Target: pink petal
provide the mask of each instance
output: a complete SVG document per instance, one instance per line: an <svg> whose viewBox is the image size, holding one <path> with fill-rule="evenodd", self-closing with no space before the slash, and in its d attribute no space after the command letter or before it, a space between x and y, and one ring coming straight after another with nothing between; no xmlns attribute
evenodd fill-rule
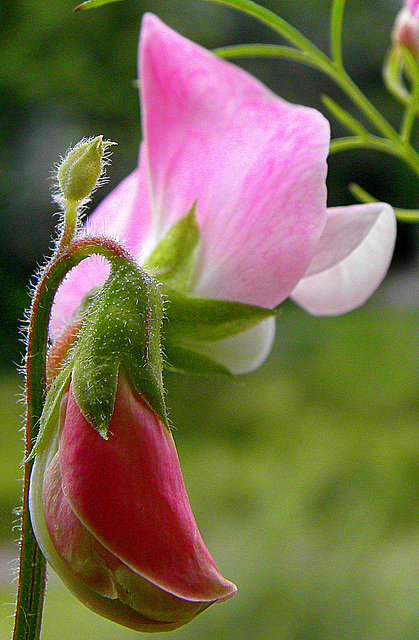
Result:
<svg viewBox="0 0 419 640"><path fill-rule="evenodd" d="M136 258L140 259L144 242L150 231L151 223L145 166L141 153L139 166L134 172L120 183L102 202L87 220L80 235L104 235L120 241ZM109 267L106 261L102 258L94 256L85 260L77 267L70 272L56 294L50 326L50 330L53 337L57 337L70 320L73 313L86 293L91 289L105 280L109 272Z"/></svg>
<svg viewBox="0 0 419 640"><path fill-rule="evenodd" d="M140 69L144 135L149 167L153 214L157 240L197 201L196 211L202 239L195 290L198 294L270 307L287 297L306 270L325 221L326 201L325 175L329 138L329 124L317 111L290 104L278 98L253 77L177 34L151 15L144 16L140 46Z"/></svg>
<svg viewBox="0 0 419 640"><path fill-rule="evenodd" d="M391 261L396 235L396 221L393 210L389 205L380 203L369 204L329 209L326 225L307 273L292 293L293 300L312 314L319 315L334 315L346 312L363 304L376 289L384 277Z"/></svg>
<svg viewBox="0 0 419 640"><path fill-rule="evenodd" d="M114 414L109 426L109 439L105 441L84 419L70 391L65 421L62 432L59 451L64 493L74 512L84 525L104 547L134 571L164 590L184 599L209 602L234 595L235 587L218 572L201 538L192 514L183 482L175 448L170 434L144 402L133 396L126 382L120 380L117 393Z"/></svg>
<svg viewBox="0 0 419 640"><path fill-rule="evenodd" d="M76 575L73 568L58 554L56 541L52 542L46 523L42 500L45 489L45 473L46 469L53 471L51 467L54 463L54 453L57 449L56 443L53 442L51 447L42 449L37 455L31 476L30 495L31 520L40 548L50 564L74 595L96 613L124 626L143 632L166 631L174 629L184 624L186 620L179 620L175 622L161 622L146 617L127 604L116 598L114 593L106 597L97 592L97 582L93 589ZM68 536L70 541L74 534L69 533L75 524L75 517L72 512L63 516L68 517L68 526L64 535ZM57 508L65 510L68 503L65 498L61 506L59 503L63 496L60 486L57 486L54 500L57 500ZM109 560L103 556L110 555L102 548L96 557L103 563ZM60 529L54 533L62 534L61 528L63 521L60 517ZM111 565L116 562L113 558Z"/></svg>

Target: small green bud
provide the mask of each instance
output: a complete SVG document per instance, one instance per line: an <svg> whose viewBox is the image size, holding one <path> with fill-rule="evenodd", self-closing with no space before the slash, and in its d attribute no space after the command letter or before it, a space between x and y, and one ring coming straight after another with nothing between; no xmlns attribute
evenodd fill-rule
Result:
<svg viewBox="0 0 419 640"><path fill-rule="evenodd" d="M97 185L105 164L105 152L107 147L112 143L103 140L102 136L98 136L92 139L83 140L67 153L58 169L57 177L60 190L63 197L66 201L78 202L88 197Z"/></svg>

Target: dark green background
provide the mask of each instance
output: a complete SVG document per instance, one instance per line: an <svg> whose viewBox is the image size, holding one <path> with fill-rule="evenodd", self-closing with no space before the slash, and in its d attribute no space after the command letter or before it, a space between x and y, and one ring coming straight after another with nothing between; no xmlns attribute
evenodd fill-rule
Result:
<svg viewBox="0 0 419 640"><path fill-rule="evenodd" d="M187 627L163 637L183 639L344 640L415 640L419 635L419 493L418 384L419 368L417 303L419 299L416 265L417 226L401 225L392 271L379 291L365 307L340 318L314 319L288 303L284 304L273 354L259 371L231 382L167 375L168 399L185 480L199 527L220 570L239 585L239 593L231 601L211 608ZM74 16L72 0L2 1L0 26L0 190L1 212L0 239L0 420L0 596L4 605L3 637L10 635L14 590L10 561L18 552L11 543L12 509L20 503L19 463L22 455L16 365L22 360L18 332L28 300L28 279L50 250L56 209L51 200L51 169L64 151L82 137L100 134L117 142L107 184L95 197L96 203L135 167L141 134L136 79L136 51L141 14L153 10L171 26L209 48L236 42L279 42L275 35L251 19L204 1L121 2ZM400 108L384 91L380 73L398 3L370 0L349 2L345 22L345 62L352 76L395 125L399 122ZM418 207L418 179L392 158L366 152L332 156L329 167L329 204L351 204L346 183L356 181L379 198L401 207ZM88 613L52 576L46 606L43 639L125 640L138 636ZM324 92L345 103L345 98L318 73L290 62L244 61L243 65L285 98L320 108L319 94ZM304 3L274 0L262 3L289 20L326 51L329 0L309 0ZM335 135L344 133L332 122Z"/></svg>

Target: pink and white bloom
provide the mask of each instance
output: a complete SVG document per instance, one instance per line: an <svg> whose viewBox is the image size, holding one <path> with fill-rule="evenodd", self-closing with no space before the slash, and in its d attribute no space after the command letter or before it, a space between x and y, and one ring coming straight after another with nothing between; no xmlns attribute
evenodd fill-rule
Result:
<svg viewBox="0 0 419 640"><path fill-rule="evenodd" d="M394 213L389 205L379 203L327 209L325 183L330 135L328 121L316 110L291 104L279 98L253 77L174 32L152 15L148 14L143 19L139 51L140 90L143 136L138 167L102 203L87 221L83 233L104 233L121 241L140 262L144 263L160 239L196 203L196 217L201 239L190 294L274 308L289 296L310 313L321 315L340 314L359 306L372 294L385 275L393 252L396 227ZM274 319L268 319L240 335L212 344L210 355L236 373L249 371L261 364L271 348L275 329ZM93 258L79 265L58 291L51 326L53 336L60 333L84 294L107 276L107 265Z"/></svg>
<svg viewBox="0 0 419 640"><path fill-rule="evenodd" d="M69 588L83 603L105 617L130 628L149 632L170 630L185 624L213 603L231 597L236 591L235 585L223 578L217 569L201 538L190 508L171 434L145 402L133 392L124 377L120 374L114 410L106 440L85 420L73 396L71 387L62 399L60 425L37 454L31 478L30 493L31 518L38 542L47 559Z"/></svg>
<svg viewBox="0 0 419 640"><path fill-rule="evenodd" d="M404 6L399 13L396 18L392 34L393 40L396 45L401 45L407 48L417 61L419 58L419 0L405 0Z"/></svg>

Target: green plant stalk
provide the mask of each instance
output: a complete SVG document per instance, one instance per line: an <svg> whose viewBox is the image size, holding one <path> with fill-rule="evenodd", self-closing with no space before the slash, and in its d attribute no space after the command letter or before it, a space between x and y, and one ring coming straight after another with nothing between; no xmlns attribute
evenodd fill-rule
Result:
<svg viewBox="0 0 419 640"><path fill-rule="evenodd" d="M75 235L78 221L78 214L77 207L78 203L75 201L67 201L65 206L63 227L62 230L57 247L57 253L62 251L73 239Z"/></svg>
<svg viewBox="0 0 419 640"><path fill-rule="evenodd" d="M346 0L334 0L332 6L330 25L330 42L331 58L335 65L343 69L342 56L342 24Z"/></svg>
<svg viewBox="0 0 419 640"><path fill-rule="evenodd" d="M133 261L130 255L117 243L109 239L86 237L67 245L59 252L55 254L42 273L33 298L29 320L27 350L25 363L27 412L26 431L26 460L37 437L46 391L46 362L49 319L54 296L58 287L67 273L84 259L93 254L100 254L111 262L116 259ZM45 560L39 548L32 529L29 512L28 497L30 475L34 460L25 463L19 580L13 640L38 640L40 636L42 614L45 586Z"/></svg>

